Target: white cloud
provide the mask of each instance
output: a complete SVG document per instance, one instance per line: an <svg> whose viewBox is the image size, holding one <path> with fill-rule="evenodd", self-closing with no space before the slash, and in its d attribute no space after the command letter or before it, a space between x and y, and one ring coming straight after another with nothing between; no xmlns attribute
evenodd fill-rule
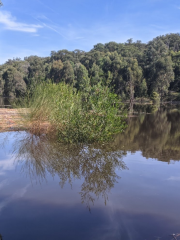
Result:
<svg viewBox="0 0 180 240"><path fill-rule="evenodd" d="M0 174L2 172L11 170L15 168L14 163L14 159L10 157L9 158L4 160L0 160Z"/></svg>
<svg viewBox="0 0 180 240"><path fill-rule="evenodd" d="M9 12L4 11L0 11L0 23L4 25L5 29L16 31L26 32L31 33L35 33L40 28L42 28L42 26L40 25L27 24L16 21L16 17L15 19Z"/></svg>

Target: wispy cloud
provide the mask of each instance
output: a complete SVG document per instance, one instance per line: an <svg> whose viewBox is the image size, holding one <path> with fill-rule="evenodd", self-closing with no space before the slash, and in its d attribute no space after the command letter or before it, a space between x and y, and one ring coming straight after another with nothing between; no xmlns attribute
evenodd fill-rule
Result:
<svg viewBox="0 0 180 240"><path fill-rule="evenodd" d="M53 31L60 35L61 36L66 39L66 36L64 35L59 31L54 28L54 27L44 23L42 23L44 27L48 28Z"/></svg>
<svg viewBox="0 0 180 240"><path fill-rule="evenodd" d="M41 4L46 8L50 10L55 13L56 13L54 10L47 5L42 2L43 1L37 0L40 4Z"/></svg>
<svg viewBox="0 0 180 240"><path fill-rule="evenodd" d="M180 177L172 176L166 180L175 181L180 181Z"/></svg>
<svg viewBox="0 0 180 240"><path fill-rule="evenodd" d="M42 14L41 14L36 17L34 18L38 21L39 21L42 26L47 28L55 32L65 39L66 39L66 36L62 34L60 30L58 30L56 25L48 18L44 15ZM45 23L45 21L48 22L48 23ZM49 24L50 21L51 24Z"/></svg>
<svg viewBox="0 0 180 240"><path fill-rule="evenodd" d="M20 199L18 198L23 198L23 197L26 193L30 184L29 184L24 187L18 190L16 190L16 193L4 200L0 202L0 213L2 209L7 206L7 205L15 200Z"/></svg>
<svg viewBox="0 0 180 240"><path fill-rule="evenodd" d="M105 24L100 22L90 26L87 28L85 27L81 24L72 24L70 23L65 25L53 22L47 17L44 15L39 15L34 18L45 28L47 28L61 36L63 39L70 42L75 41L80 41L80 40L90 43L88 42L93 42L92 46L97 42L95 41L101 42L99 41L106 42L118 39L122 28L126 30L128 26L129 28L129 25L125 27L120 27L114 26L114 23L109 24ZM127 35L123 40L127 40L130 36ZM117 29L119 32L118 36L117 34Z"/></svg>
<svg viewBox="0 0 180 240"><path fill-rule="evenodd" d="M10 155L8 159L0 160L0 175L4 175L6 171L7 171L11 170L15 168L14 164L14 160Z"/></svg>
<svg viewBox="0 0 180 240"><path fill-rule="evenodd" d="M11 14L11 13L4 11L0 11L0 23L4 25L5 29L11 30L14 31L19 31L24 32L33 33L37 32L38 29L44 27L40 25L28 24L27 24L20 22L18 22Z"/></svg>

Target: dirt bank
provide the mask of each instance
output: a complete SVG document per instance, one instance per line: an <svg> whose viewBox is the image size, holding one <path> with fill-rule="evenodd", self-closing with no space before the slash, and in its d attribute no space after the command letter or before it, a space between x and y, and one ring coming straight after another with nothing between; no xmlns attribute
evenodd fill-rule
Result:
<svg viewBox="0 0 180 240"><path fill-rule="evenodd" d="M46 121L28 121L29 120L25 117L23 116L28 115L28 109L23 108L19 109L14 109L0 108L0 132L12 131L16 131L27 130L31 132L36 134L45 133L51 131L52 127L50 123Z"/></svg>
<svg viewBox="0 0 180 240"><path fill-rule="evenodd" d="M0 132L10 131L17 130L21 130L23 126L22 125L21 120L22 122L22 114L27 110L23 109L14 109L0 108Z"/></svg>

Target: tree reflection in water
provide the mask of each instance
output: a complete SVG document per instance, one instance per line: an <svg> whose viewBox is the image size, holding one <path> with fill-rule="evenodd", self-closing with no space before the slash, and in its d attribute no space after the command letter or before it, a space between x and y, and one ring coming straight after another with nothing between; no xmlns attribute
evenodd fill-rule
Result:
<svg viewBox="0 0 180 240"><path fill-rule="evenodd" d="M150 114L143 114L133 118L129 118L128 122L128 126L124 134L121 134L116 137L115 143L120 149L124 149L125 152L130 151L132 152L141 151L143 156L147 158L154 158L160 161L169 162L172 160L180 160L180 111L176 110L169 110L164 108L160 108L157 112Z"/></svg>
<svg viewBox="0 0 180 240"><path fill-rule="evenodd" d="M107 202L109 190L113 188L119 177L116 170L128 169L122 160L123 156L129 151L133 153L137 151L141 151L143 156L147 158L156 158L157 160L169 162L172 160L180 160L180 112L162 109L152 114L146 114L131 118L128 121L128 126L124 134L117 135L113 143L105 145L78 145L63 145L44 136L36 136L28 133L17 135L14 152L18 160L22 162L22 171L29 175L32 180L36 179L39 181L46 180L47 173L49 173L53 176L58 175L60 180L60 186L63 187L66 182L73 184L74 179L82 179L81 192L80 191L82 202L85 203L89 208L96 198L103 197L105 203Z"/></svg>
<svg viewBox="0 0 180 240"><path fill-rule="evenodd" d="M90 145L63 145L52 140L48 139L44 136L37 136L30 134L26 134L26 137L19 137L16 141L14 152L17 160L22 162L22 171L29 175L32 180L37 179L40 181L45 180L48 172L53 176L58 175L60 179L60 185L62 188L67 181L72 185L74 179L83 179L80 192L82 203L85 203L90 210L90 204L93 204L96 198L103 197L105 204L108 199L108 194L111 188L113 188L119 177L116 172L117 169L121 170L126 169L126 166L122 160L123 152L121 151L116 151L115 146L113 145L94 146Z"/></svg>

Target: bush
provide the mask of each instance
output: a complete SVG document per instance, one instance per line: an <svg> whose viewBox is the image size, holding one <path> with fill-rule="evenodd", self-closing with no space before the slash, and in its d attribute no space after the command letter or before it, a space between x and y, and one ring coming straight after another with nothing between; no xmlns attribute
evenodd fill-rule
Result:
<svg viewBox="0 0 180 240"><path fill-rule="evenodd" d="M111 93L108 87L96 86L85 93L78 92L71 86L64 83L55 84L49 83L43 83L36 88L29 102L29 112L28 117L34 129L38 128L42 122L47 122L50 124L51 134L55 133L59 140L66 143L80 142L93 143L91 142L107 141L111 139L113 135L123 130L125 126L124 116L119 111L120 104L117 95Z"/></svg>

